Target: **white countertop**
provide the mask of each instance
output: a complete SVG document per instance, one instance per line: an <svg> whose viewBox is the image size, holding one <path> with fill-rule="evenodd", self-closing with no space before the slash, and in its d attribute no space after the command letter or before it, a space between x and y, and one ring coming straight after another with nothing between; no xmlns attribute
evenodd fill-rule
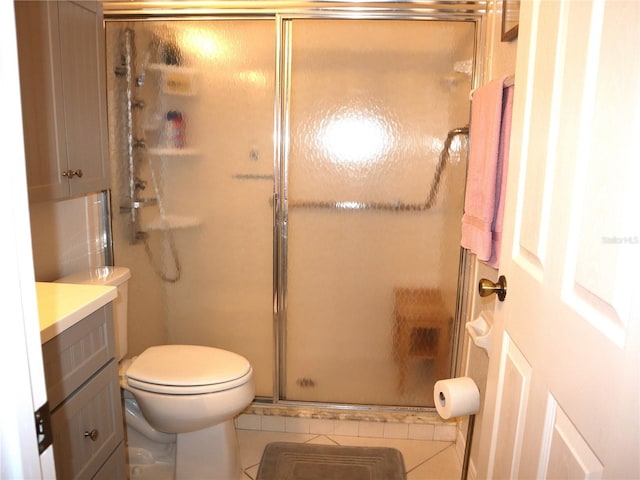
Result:
<svg viewBox="0 0 640 480"><path fill-rule="evenodd" d="M41 339L42 344L64 331L117 297L117 289L113 286L70 284L42 282L36 282Z"/></svg>

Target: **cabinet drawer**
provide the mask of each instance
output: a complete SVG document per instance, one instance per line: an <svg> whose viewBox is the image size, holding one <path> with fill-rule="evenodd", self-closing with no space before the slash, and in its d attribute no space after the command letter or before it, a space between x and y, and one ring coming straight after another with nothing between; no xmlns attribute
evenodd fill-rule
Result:
<svg viewBox="0 0 640 480"><path fill-rule="evenodd" d="M51 410L55 409L63 400L77 389L85 381L115 356L115 341L112 317L113 308L110 302L43 345L43 357L48 399Z"/></svg>
<svg viewBox="0 0 640 480"><path fill-rule="evenodd" d="M123 440L124 436L117 363L113 359L108 365L54 411L51 416L54 454L57 477L61 479L91 479L116 448ZM93 431L95 437L90 436Z"/></svg>
<svg viewBox="0 0 640 480"><path fill-rule="evenodd" d="M122 441L117 448L93 478L93 480L128 480L125 445Z"/></svg>

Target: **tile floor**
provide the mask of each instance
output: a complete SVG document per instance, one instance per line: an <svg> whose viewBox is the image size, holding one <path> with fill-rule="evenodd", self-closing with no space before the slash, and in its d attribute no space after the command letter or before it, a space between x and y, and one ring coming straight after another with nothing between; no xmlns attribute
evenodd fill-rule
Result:
<svg viewBox="0 0 640 480"><path fill-rule="evenodd" d="M329 434L295 433L237 429L244 480L255 480L264 447L270 442L283 441L322 444L333 444L355 446L384 446L398 449L403 454L407 475L407 480L456 480L460 478L461 472L461 467L454 443L450 441L418 440L348 436Z"/></svg>

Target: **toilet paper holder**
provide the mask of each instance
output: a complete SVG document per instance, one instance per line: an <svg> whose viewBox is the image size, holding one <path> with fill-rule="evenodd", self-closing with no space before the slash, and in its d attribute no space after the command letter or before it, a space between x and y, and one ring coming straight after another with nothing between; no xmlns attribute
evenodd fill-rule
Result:
<svg viewBox="0 0 640 480"><path fill-rule="evenodd" d="M466 479L468 471L472 440L475 421L475 414L480 410L480 394L479 389L475 382L469 377L459 377L457 378L445 379L437 381L434 386L434 401L437 412L442 418L447 419L462 416L468 416L468 425L461 479Z"/></svg>

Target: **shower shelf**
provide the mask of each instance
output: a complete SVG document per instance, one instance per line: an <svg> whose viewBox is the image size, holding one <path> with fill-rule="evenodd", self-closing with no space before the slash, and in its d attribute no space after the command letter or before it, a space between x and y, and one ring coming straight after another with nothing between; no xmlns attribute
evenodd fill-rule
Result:
<svg viewBox="0 0 640 480"><path fill-rule="evenodd" d="M197 73L196 69L189 67L182 66L176 65L171 65L160 63L152 63L147 66L148 70L153 71L158 71L162 73L180 73L193 76Z"/></svg>
<svg viewBox="0 0 640 480"><path fill-rule="evenodd" d="M196 156L200 153L198 150L190 148L149 148L148 151L149 154L154 156L171 157L191 157Z"/></svg>
<svg viewBox="0 0 640 480"><path fill-rule="evenodd" d="M201 220L197 217L191 216L171 215L167 215L164 222L159 218L144 224L144 229L152 231L160 231L181 229L192 228L201 225Z"/></svg>
<svg viewBox="0 0 640 480"><path fill-rule="evenodd" d="M166 94L180 96L195 96L197 93L195 78L197 71L193 68L155 63L148 65L149 72L158 72L161 76L161 91Z"/></svg>

